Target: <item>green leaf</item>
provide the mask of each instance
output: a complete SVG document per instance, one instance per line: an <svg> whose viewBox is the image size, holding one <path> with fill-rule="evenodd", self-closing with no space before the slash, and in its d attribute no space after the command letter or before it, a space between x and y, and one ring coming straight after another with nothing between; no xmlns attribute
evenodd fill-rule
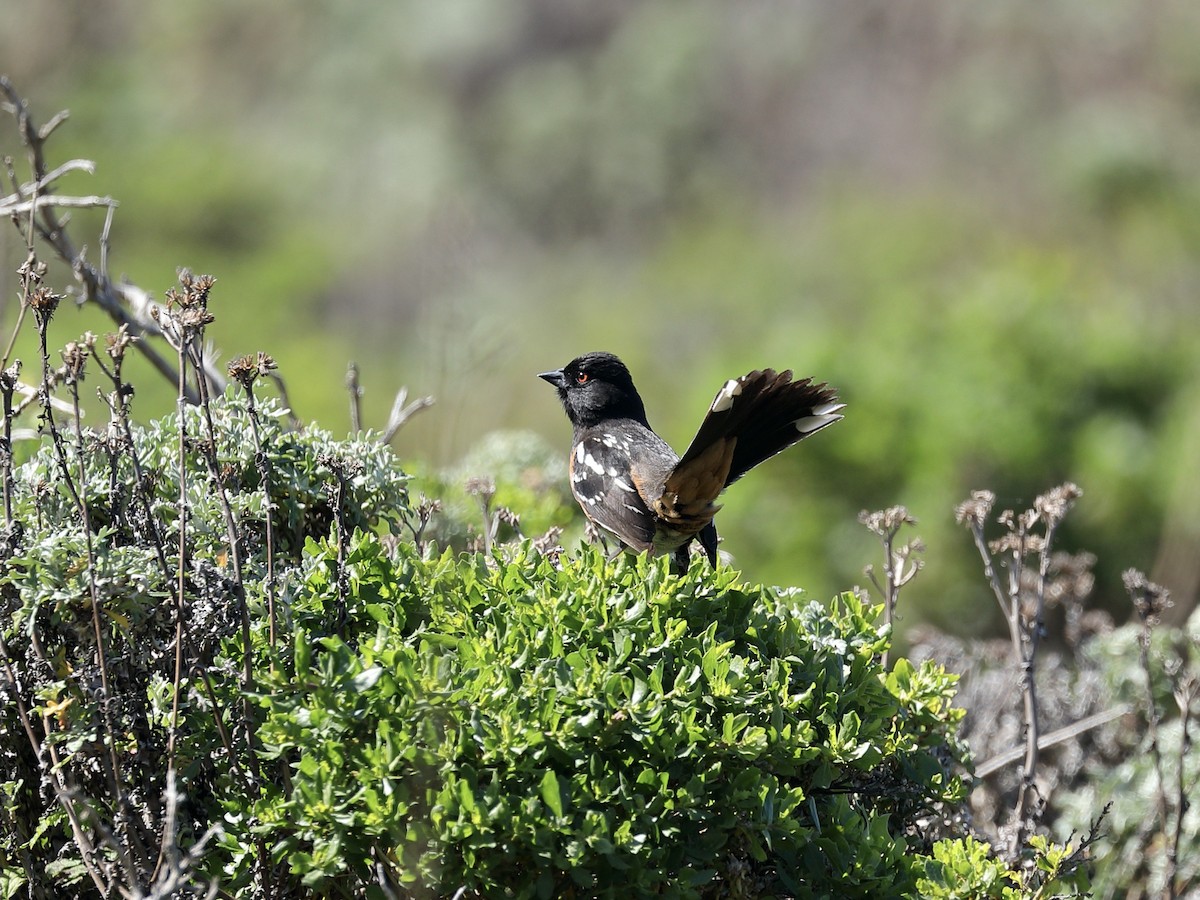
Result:
<svg viewBox="0 0 1200 900"><path fill-rule="evenodd" d="M377 684L383 673L383 668L376 666L364 670L353 678L353 684L354 690L360 693L369 690Z"/></svg>
<svg viewBox="0 0 1200 900"><path fill-rule="evenodd" d="M552 770L546 770L541 778L540 790L543 801L555 816L561 818L564 812L558 777Z"/></svg>

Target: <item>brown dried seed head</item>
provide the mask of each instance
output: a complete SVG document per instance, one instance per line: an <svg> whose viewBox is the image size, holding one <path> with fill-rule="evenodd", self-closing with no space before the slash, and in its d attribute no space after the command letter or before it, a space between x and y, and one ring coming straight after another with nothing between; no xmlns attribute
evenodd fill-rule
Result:
<svg viewBox="0 0 1200 900"><path fill-rule="evenodd" d="M44 286L40 286L33 291L28 300L28 304L34 312L38 322L43 326L49 322L63 297Z"/></svg>
<svg viewBox="0 0 1200 900"><path fill-rule="evenodd" d="M210 291L216 279L209 275L195 275L187 269L181 269L178 273L178 278L182 291L170 291L176 303L183 308L206 308Z"/></svg>
<svg viewBox="0 0 1200 900"><path fill-rule="evenodd" d="M184 308L179 314L178 317L179 324L185 329L200 329L210 324L215 320L214 316L201 306L192 306Z"/></svg>
<svg viewBox="0 0 1200 900"><path fill-rule="evenodd" d="M248 391L258 376L258 368L253 358L247 354L234 359L227 365L227 372L231 378L240 384Z"/></svg>

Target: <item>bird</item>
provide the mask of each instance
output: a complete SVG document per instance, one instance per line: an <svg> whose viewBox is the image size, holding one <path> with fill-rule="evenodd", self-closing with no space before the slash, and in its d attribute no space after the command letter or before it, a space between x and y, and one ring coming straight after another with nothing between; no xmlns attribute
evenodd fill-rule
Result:
<svg viewBox="0 0 1200 900"><path fill-rule="evenodd" d="M589 352L574 359L560 369L537 374L554 387L573 429L569 474L571 491L589 522L616 539L624 550L671 556L676 572L688 568L691 542L698 541L711 566L716 567L718 538L713 519L720 508L716 501L723 490L754 467L801 440L841 420L844 407L831 387L808 378L794 381L792 372L766 368L729 380L719 389L688 448L680 457L650 426L642 399L624 362L610 352Z"/></svg>

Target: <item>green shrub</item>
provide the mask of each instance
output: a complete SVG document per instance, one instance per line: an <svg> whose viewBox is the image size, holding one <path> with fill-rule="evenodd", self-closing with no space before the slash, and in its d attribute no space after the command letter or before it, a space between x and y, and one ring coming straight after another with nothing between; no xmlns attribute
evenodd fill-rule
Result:
<svg viewBox="0 0 1200 900"><path fill-rule="evenodd" d="M374 538L362 536L347 557L350 592L340 637L321 630L339 600L334 546L312 546L307 579L294 607L295 656L280 666L260 700L265 714L259 733L269 755L288 762L290 789L268 789L254 807L254 821L278 839L273 852L314 889L350 874L366 884L379 853L394 858L403 883L427 892L464 886L482 896L596 894L622 887L637 894L701 895L703 887L743 879L760 892L823 897L837 885L847 895L882 896L912 885L902 831L933 803L962 799L962 786L946 772L945 747L953 680L931 665L919 671L905 664L883 678L875 658L887 641L854 595L844 595L830 610L790 593L739 584L734 573L697 566L687 578L670 577L663 562L621 557L611 563L592 549L561 567L525 548L504 561L472 556L422 560L403 545L393 561ZM254 827L228 831L222 843L233 859L249 859Z"/></svg>

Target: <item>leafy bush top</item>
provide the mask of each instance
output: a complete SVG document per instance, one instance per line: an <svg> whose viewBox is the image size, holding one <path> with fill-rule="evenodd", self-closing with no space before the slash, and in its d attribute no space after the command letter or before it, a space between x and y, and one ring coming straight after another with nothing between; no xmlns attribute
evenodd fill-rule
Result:
<svg viewBox="0 0 1200 900"><path fill-rule="evenodd" d="M506 561L471 557L422 560L405 548L388 560L377 541L358 538L347 559L351 601L340 610L333 547L313 547L308 579L296 605L294 671L281 667L262 701L267 716L259 733L272 756L291 761L290 791L268 791L255 810L264 828L303 821L281 849L314 885L350 870L366 882L374 846L404 848L402 880L432 888L465 886L486 897L508 888L534 897L615 890L695 896L738 871L765 888L798 896L823 896L836 881L866 897L912 885L903 832L931 803L960 798L961 785L945 775L943 757L952 679L931 665L917 671L905 663L884 677L873 659L887 641L854 595L842 596L830 610L786 592L739 584L734 573L697 567L685 579L668 576L664 563L587 551L561 567L525 548ZM320 637L333 614L344 622L342 635ZM250 837L229 832L224 845L232 850ZM341 808L352 822L313 813Z"/></svg>

